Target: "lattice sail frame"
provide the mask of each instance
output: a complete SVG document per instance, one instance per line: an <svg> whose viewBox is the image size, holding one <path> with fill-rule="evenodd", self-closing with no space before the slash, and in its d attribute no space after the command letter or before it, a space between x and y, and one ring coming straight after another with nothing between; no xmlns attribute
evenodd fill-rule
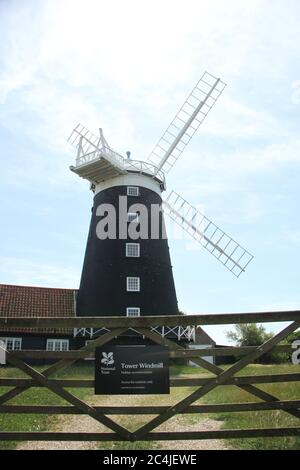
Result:
<svg viewBox="0 0 300 470"><path fill-rule="evenodd" d="M73 130L69 138L68 137L68 142L77 149L76 166L80 166L82 164L88 163L98 158L101 152L107 158L111 161L119 166L120 168L124 166L124 157L119 154L111 148L104 137L103 131L100 127L98 136L94 134L81 124L78 124Z"/></svg>
<svg viewBox="0 0 300 470"><path fill-rule="evenodd" d="M169 172L185 148L220 96L227 84L207 72L205 72L184 103L152 151L148 158L160 171L162 168L165 173Z"/></svg>
<svg viewBox="0 0 300 470"><path fill-rule="evenodd" d="M99 129L99 137L90 131L85 127L81 124L78 124L73 130L68 140L69 143L78 149L78 153L77 158L82 155L85 155L100 148L108 145L106 141L103 136L102 129Z"/></svg>
<svg viewBox="0 0 300 470"><path fill-rule="evenodd" d="M163 203L163 208L165 213L188 233L207 250L213 255L230 271L237 277L244 271L253 258L251 254L197 209L191 205L175 191L171 191Z"/></svg>

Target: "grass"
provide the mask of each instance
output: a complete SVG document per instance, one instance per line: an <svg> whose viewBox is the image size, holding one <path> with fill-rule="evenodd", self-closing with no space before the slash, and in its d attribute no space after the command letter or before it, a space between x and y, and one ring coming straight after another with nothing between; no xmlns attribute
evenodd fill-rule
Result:
<svg viewBox="0 0 300 470"><path fill-rule="evenodd" d="M299 426L299 420L282 411L260 411L256 412L222 413L214 414L208 417L222 421L222 429L249 428L283 426ZM0 429L4 431L44 431L53 429L61 417L29 414L0 414ZM159 396L111 397L97 397L97 404L107 405L112 403L116 405L121 404L130 404L130 398L135 405L146 405L153 403L163 405L170 405L182 399L195 389L190 387L186 388L172 388L170 396ZM275 438L235 439L229 442L230 446L239 449L267 450L272 449L300 449L300 437L282 437ZM251 401L260 401L253 396L235 386L221 386L211 392L201 399L198 403L237 403ZM67 404L64 400L47 390L40 388L32 388L9 402L11 404L34 404L38 405L57 404ZM258 387L282 399L299 399L300 393L300 382L291 382L287 383L261 384ZM252 375L290 373L300 373L300 366L287 364L283 365L249 365L239 375ZM99 448L104 449L127 450L144 449L148 450L159 448L159 444L154 442L138 442L134 443L120 442L99 443ZM64 370L59 374L59 378L90 378L94 375L92 362L79 365L74 365ZM212 375L198 367L171 366L171 376L195 376L207 377ZM150 417L138 416L113 416L114 419L131 430L148 421ZM90 401L96 400L92 389L83 388L69 390L78 397ZM27 377L20 371L13 368L0 368L0 377ZM208 416L191 414L182 417L185 424L195 424ZM0 442L0 449L14 449L18 443L12 442ZM4 387L0 389L1 394L9 389ZM36 368L42 371L42 366ZM65 416L66 421L71 416Z"/></svg>
<svg viewBox="0 0 300 470"><path fill-rule="evenodd" d="M299 419L296 418L283 411L272 410L270 411L260 411L229 413L214 414L214 419L224 421L222 429L249 428L286 427L299 426ZM239 449L262 450L284 450L288 449L293 450L300 450L300 437L281 437L279 438L267 438L235 439L230 441L230 445ZM234 386L224 386L216 389L205 396L205 403L236 403L261 401L250 394ZM299 399L300 393L300 382L288 382L286 383L260 384L259 388L283 400ZM237 375L258 375L269 374L292 373L300 373L300 366L287 364L281 365L260 365L250 365Z"/></svg>
<svg viewBox="0 0 300 470"><path fill-rule="evenodd" d="M17 432L26 431L32 432L45 431L49 430L55 423L57 417L40 414L5 414L0 414L0 429L3 431L13 431ZM21 394L17 397L9 401L9 405L49 405L53 404L58 405L67 405L66 401L59 397L49 390L42 388L36 387L28 390ZM59 377L80 378L89 374L88 367L77 367L74 365L63 371ZM18 369L10 367L0 368L0 377L27 378L29 377ZM0 450L9 449L13 449L17 446L18 442L0 441ZM83 398L88 389L69 389L77 396ZM0 394L7 392L11 387L0 387ZM34 367L41 372L44 367ZM93 369L90 365L90 371Z"/></svg>

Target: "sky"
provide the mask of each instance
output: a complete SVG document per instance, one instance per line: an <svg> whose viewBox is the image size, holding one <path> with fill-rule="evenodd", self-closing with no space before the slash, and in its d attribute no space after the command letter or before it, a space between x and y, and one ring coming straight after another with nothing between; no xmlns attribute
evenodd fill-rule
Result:
<svg viewBox="0 0 300 470"><path fill-rule="evenodd" d="M140 1L48 0L0 0L0 221L0 283L78 288L89 224L92 198L88 183L69 171L68 167L74 163L75 151L66 141L71 131L79 122L95 133L101 126L111 147L124 155L129 149L135 159L145 160L205 69L228 84L223 94L168 176L166 184L196 206L255 256L245 272L237 279L209 254L194 242L170 236L169 242L179 306L187 314L300 309L300 220L299 213L300 191L300 118L300 3L296 0L253 0L246 2L231 0ZM226 343L224 326L206 329L217 342ZM270 324L271 331L277 331L278 325Z"/></svg>

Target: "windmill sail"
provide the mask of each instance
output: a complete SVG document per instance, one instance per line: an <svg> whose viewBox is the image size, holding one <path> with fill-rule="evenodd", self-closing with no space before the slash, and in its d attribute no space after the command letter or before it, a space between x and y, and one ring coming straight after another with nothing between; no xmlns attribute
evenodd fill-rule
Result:
<svg viewBox="0 0 300 470"><path fill-rule="evenodd" d="M79 155L85 155L91 152L99 149L100 144L102 148L101 141L101 137L104 138L101 131L99 136L94 134L82 125L78 124L73 130L68 140L69 143L78 149ZM107 144L105 140L106 146Z"/></svg>
<svg viewBox="0 0 300 470"><path fill-rule="evenodd" d="M160 171L163 167L165 174L169 172L189 142L196 131L204 120L211 109L225 88L226 84L217 78L207 72L205 72L163 135L154 148L148 158Z"/></svg>
<svg viewBox="0 0 300 470"><path fill-rule="evenodd" d="M253 256L233 239L194 207L190 205L187 201L175 192L173 190L163 203L164 211L179 225L206 249L212 254L228 269L238 278L253 258Z"/></svg>

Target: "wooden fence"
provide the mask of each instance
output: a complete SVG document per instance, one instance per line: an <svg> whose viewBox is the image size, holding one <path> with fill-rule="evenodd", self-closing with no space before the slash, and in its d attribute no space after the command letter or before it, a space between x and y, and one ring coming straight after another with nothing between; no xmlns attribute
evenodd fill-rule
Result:
<svg viewBox="0 0 300 470"><path fill-rule="evenodd" d="M74 441L141 441L264 437L300 435L300 427L280 427L280 423L275 423L273 428L237 429L209 431L179 432L155 432L156 428L177 414L259 411L268 410L280 410L300 419L300 397L296 400L282 400L258 387L259 384L295 382L300 380L300 373L253 375L235 375L248 365L270 351L293 352L291 346L279 344L290 334L300 327L300 310L287 312L275 312L232 314L140 317L136 318L118 317L52 318L0 318L0 327L19 328L98 328L105 327L111 331L91 341L79 350L58 352L42 351L7 351L7 359L8 363L26 373L29 378L0 378L0 387L12 387L0 396L0 413L29 413L55 415L86 414L104 425L109 432L90 433L72 432L0 432L0 440L25 441L29 440ZM71 393L68 388L94 387L94 380L82 379L54 379L50 377L80 359L94 356L95 347L101 346L128 330L133 328L142 335L158 344L168 346L170 358L190 358L198 365L214 375L208 378L171 378L170 387L194 387L188 396L171 406L113 406L113 395L111 406L92 406ZM273 337L260 346L250 347L209 348L209 356L231 355L236 357L236 362L225 370L201 358L208 355L208 349L188 350L171 340L162 337L150 328L158 326L218 325L223 324L279 322L290 322ZM240 403L193 404L218 386L233 385L251 394L260 401ZM68 402L68 406L48 405L13 405L8 402L32 387L45 387ZM149 421L134 432L130 431L113 419L113 415L149 415ZM42 373L27 363L26 359L57 359L57 363L49 365Z"/></svg>

